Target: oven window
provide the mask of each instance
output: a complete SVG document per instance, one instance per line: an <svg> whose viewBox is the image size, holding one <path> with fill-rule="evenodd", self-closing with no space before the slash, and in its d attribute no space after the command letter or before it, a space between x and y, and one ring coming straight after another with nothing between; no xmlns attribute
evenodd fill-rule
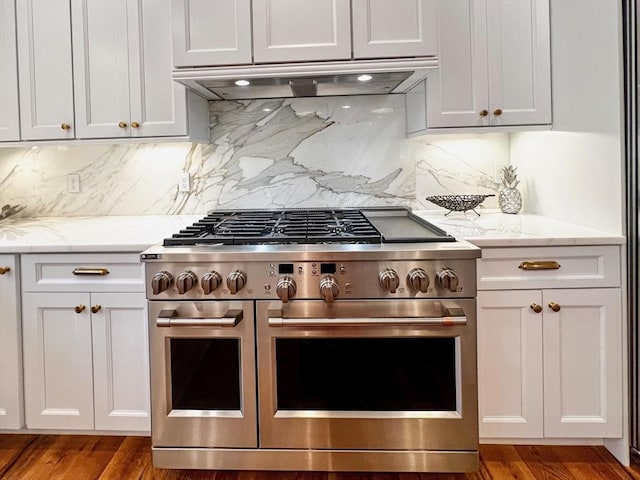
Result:
<svg viewBox="0 0 640 480"><path fill-rule="evenodd" d="M241 406L240 395L240 339L215 339L171 338L170 342L171 360L171 389L172 409L199 410L239 410Z"/></svg>
<svg viewBox="0 0 640 480"><path fill-rule="evenodd" d="M455 338L433 338L302 339L276 339L277 391L277 410L325 410L390 411L408 410L419 411L456 411L456 381Z"/></svg>

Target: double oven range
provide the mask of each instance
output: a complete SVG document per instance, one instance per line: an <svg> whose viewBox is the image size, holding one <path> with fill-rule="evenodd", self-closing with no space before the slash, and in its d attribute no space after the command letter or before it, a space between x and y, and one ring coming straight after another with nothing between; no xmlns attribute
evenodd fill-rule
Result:
<svg viewBox="0 0 640 480"><path fill-rule="evenodd" d="M478 466L475 264L481 250L463 241L459 241L404 208L308 209L214 211L200 221L142 253L146 273L150 339L152 402L152 445L154 466L162 468L355 471L474 471Z"/></svg>

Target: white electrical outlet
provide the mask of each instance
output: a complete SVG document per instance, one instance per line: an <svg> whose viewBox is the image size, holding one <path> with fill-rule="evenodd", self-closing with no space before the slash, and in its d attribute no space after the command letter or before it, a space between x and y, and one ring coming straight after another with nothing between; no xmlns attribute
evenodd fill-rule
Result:
<svg viewBox="0 0 640 480"><path fill-rule="evenodd" d="M80 175L78 174L71 174L67 175L67 189L68 193L79 193L80 191Z"/></svg>
<svg viewBox="0 0 640 480"><path fill-rule="evenodd" d="M180 174L178 181L178 191L181 192L190 192L190 175L188 172L184 172Z"/></svg>

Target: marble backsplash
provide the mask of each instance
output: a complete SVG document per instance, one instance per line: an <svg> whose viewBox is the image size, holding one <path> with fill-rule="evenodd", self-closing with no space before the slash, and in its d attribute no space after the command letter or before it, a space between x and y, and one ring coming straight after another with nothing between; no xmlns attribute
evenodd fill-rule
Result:
<svg viewBox="0 0 640 480"><path fill-rule="evenodd" d="M210 103L211 144L172 143L63 145L22 148L0 148L0 205L25 207L14 215L26 217L57 216L170 214L202 214L214 208L326 207L386 205L404 205L418 209L439 209L424 198L429 195L456 193L497 193L499 168L509 162L509 136L504 133L434 136L406 139L404 97L400 95L383 96L331 97L307 99L280 99ZM80 174L80 193L67 193L67 174ZM178 192L178 177L183 172L190 172L191 191ZM488 198L484 207L496 208L496 198Z"/></svg>

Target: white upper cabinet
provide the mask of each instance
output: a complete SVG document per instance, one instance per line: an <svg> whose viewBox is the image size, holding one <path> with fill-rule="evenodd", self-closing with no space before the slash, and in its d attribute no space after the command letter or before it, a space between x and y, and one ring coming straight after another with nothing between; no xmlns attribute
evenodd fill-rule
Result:
<svg viewBox="0 0 640 480"><path fill-rule="evenodd" d="M76 117L76 137L81 138L101 138L167 136L187 135L186 93L183 87L174 83L171 78L171 38L167 33L170 29L171 7L170 0L113 0L106 2L99 0L72 0L72 13Z"/></svg>
<svg viewBox="0 0 640 480"><path fill-rule="evenodd" d="M207 0L174 0L172 4L173 26L173 63L175 67L185 67L209 65L225 65L248 64L252 62L251 32L251 9L250 0L218 0L214 2Z"/></svg>
<svg viewBox="0 0 640 480"><path fill-rule="evenodd" d="M325 61L346 61L361 59L423 57L437 56L437 35L436 28L437 0L215 0L172 0L173 55L175 68L191 67Z"/></svg>
<svg viewBox="0 0 640 480"><path fill-rule="evenodd" d="M74 139L74 113L70 10L69 0L16 0L17 25L21 134L23 140L54 139Z"/></svg>
<svg viewBox="0 0 640 480"><path fill-rule="evenodd" d="M550 39L549 0L438 0L439 69L427 78L427 128L545 125L551 123Z"/></svg>
<svg viewBox="0 0 640 480"><path fill-rule="evenodd" d="M435 26L437 4L435 0L352 0L353 55L355 59L433 56L437 55L437 34Z"/></svg>
<svg viewBox="0 0 640 480"><path fill-rule="evenodd" d="M20 140L19 123L18 86L16 33L15 10L15 0L0 0L0 141Z"/></svg>
<svg viewBox="0 0 640 480"><path fill-rule="evenodd" d="M253 42L255 63L327 60L347 60L351 58L350 6L347 0L316 0L312 1L286 0L252 0L253 24Z"/></svg>

